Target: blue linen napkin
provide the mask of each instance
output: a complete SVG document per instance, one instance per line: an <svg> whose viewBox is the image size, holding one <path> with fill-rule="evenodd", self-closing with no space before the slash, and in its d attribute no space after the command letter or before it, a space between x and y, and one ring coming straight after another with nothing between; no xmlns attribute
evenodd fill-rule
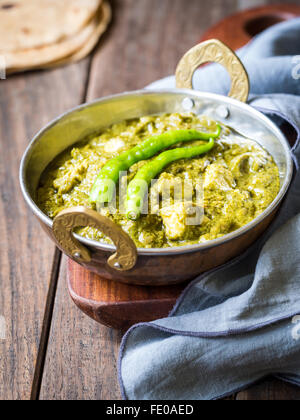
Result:
<svg viewBox="0 0 300 420"><path fill-rule="evenodd" d="M123 398L134 400L207 400L223 398L245 388L265 376L272 375L291 383L300 386L300 174L298 170L300 161L300 96L300 81L295 55L300 54L300 18L269 28L239 52L249 72L252 83L252 94L251 105L258 107L278 124L288 121L297 131L297 140L291 151L295 164L295 173L292 185L276 220L261 239L243 255L230 262L199 277L187 287L168 318L134 326L126 333L121 346L119 364L119 377ZM219 67L211 66L196 72L195 88L201 90L202 86L225 95L227 87ZM174 76L152 84L153 89L174 87Z"/></svg>

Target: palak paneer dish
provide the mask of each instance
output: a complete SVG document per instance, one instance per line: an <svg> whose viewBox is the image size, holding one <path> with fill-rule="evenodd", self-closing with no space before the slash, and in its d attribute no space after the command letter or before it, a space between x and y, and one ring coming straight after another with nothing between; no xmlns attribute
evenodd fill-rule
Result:
<svg viewBox="0 0 300 420"><path fill-rule="evenodd" d="M263 212L275 200L280 188L279 170L271 155L256 141L236 136L230 128L208 118L190 113L174 113L147 117L120 122L74 146L64 152L53 161L43 173L37 192L37 203L41 210L52 219L63 210L75 206L84 206L96 210L112 220L131 236L138 248L161 248L183 246L202 243L224 236L246 225ZM75 232L84 237L106 243L112 243L101 232L86 225Z"/></svg>

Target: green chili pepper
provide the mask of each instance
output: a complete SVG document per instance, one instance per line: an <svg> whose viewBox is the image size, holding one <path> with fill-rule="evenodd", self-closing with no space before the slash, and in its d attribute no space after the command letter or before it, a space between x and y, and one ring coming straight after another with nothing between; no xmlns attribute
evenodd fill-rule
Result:
<svg viewBox="0 0 300 420"><path fill-rule="evenodd" d="M112 200L115 186L118 181L120 176L120 172L128 170L131 166L140 161L149 159L161 151L171 146L181 142L196 140L208 140L211 138L218 138L221 132L221 128L218 124L217 132L212 133L201 132L193 129L187 130L180 130L168 131L160 135L151 137L130 150L123 153L109 161L101 170L94 184L90 194L89 201L92 203L107 203Z"/></svg>
<svg viewBox="0 0 300 420"><path fill-rule="evenodd" d="M127 196L125 204L127 218L131 220L136 220L140 217L144 202L145 195L147 194L149 185L154 178L163 171L164 168L173 162L182 159L186 159L195 157L208 152L213 148L215 143L212 137L209 142L206 144L193 147L172 149L164 152L151 161L145 164L137 173L134 179L129 183L127 191Z"/></svg>

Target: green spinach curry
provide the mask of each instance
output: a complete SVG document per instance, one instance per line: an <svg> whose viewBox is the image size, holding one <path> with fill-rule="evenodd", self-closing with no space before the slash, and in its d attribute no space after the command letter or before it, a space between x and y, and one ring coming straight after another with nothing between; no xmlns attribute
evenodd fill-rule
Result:
<svg viewBox="0 0 300 420"><path fill-rule="evenodd" d="M62 210L74 206L84 206L95 209L110 218L130 235L138 247L149 248L161 248L196 244L215 239L234 231L247 224L264 211L276 197L280 188L279 171L272 157L257 143L251 140L236 138L227 127L222 126L221 135L215 140L213 148L204 154L187 159L179 159L166 166L149 188L141 216L135 220L128 218L123 202L126 196L126 187L149 161L157 157L135 163L121 179L117 187L114 199L115 207L111 204L98 206L89 199L93 186L103 167L112 159L140 144L149 138L174 130L197 130L207 133L217 132L219 124L209 118L188 113L184 114L175 113L155 116L148 116L115 124L98 135L90 138L63 153L51 163L42 175L37 193L37 202L42 211L52 219ZM103 242L110 243L99 231L89 227L83 227L77 231L81 236ZM204 140L193 140L171 146L170 150L180 147L185 148L195 148L205 144Z"/></svg>

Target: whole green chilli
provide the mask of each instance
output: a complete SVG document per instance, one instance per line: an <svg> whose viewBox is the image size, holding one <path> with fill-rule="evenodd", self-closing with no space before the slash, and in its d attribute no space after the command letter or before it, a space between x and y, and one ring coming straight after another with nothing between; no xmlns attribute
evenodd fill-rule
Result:
<svg viewBox="0 0 300 420"><path fill-rule="evenodd" d="M176 144L181 142L185 142L195 140L207 140L219 137L222 128L218 125L217 131L214 133L202 132L194 129L184 130L171 130L159 135L150 137L133 148L112 159L104 165L97 178L92 188L89 199L90 203L96 203L101 204L110 202L113 197L115 186L120 178L120 173L128 170L131 166L140 161L147 160L163 150Z"/></svg>
<svg viewBox="0 0 300 420"><path fill-rule="evenodd" d="M143 207L145 197L148 192L148 188L151 182L156 176L162 172L164 168L173 162L182 159L187 159L195 157L208 152L213 148L215 143L212 137L209 142L206 144L193 147L172 149L164 152L151 161L145 164L137 173L133 180L129 183L127 191L127 196L125 204L126 212L126 217L131 220L136 220L140 217Z"/></svg>

